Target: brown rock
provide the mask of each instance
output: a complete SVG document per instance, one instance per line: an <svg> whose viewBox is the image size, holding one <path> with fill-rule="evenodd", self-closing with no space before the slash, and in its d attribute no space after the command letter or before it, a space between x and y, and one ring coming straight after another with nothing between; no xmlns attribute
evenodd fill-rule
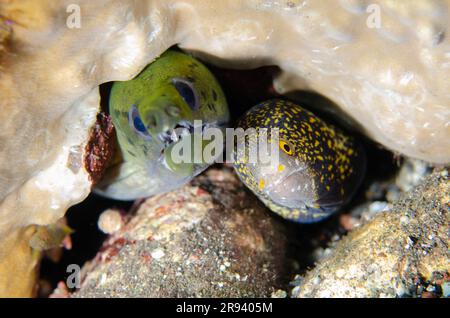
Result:
<svg viewBox="0 0 450 318"><path fill-rule="evenodd" d="M187 186L177 191L151 198L142 203L136 213L122 229L109 237L95 259L83 268L82 288L72 296L79 297L267 297L281 286L286 266L285 261L286 241L282 226L271 217L261 203L247 192L229 169L217 170L213 169L196 179L195 185Z"/></svg>
<svg viewBox="0 0 450 318"><path fill-rule="evenodd" d="M449 218L450 186L448 172L445 170L440 172L435 172L426 178L424 182L395 203L391 211L381 213L368 223L352 232L338 243L331 256L318 263L316 267L307 273L299 286L295 287L291 293L296 297L363 297L430 296L427 287L439 291L450 270L449 253Z"/></svg>

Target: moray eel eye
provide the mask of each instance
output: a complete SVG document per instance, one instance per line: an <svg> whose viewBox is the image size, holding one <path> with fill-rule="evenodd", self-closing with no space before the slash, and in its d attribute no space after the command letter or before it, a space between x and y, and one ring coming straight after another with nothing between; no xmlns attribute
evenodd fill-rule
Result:
<svg viewBox="0 0 450 318"><path fill-rule="evenodd" d="M132 130L138 135L142 137L147 140L151 140L152 138L141 118L138 110L134 104L130 109L128 114L128 118L129 124Z"/></svg>
<svg viewBox="0 0 450 318"><path fill-rule="evenodd" d="M192 83L183 79L182 79L177 78L173 79L173 84L180 95L192 110L198 110L199 106L198 103L198 99L193 86Z"/></svg>
<svg viewBox="0 0 450 318"><path fill-rule="evenodd" d="M294 153L293 147L286 141L284 140L280 140L279 143L279 145L282 151L286 153L287 155L292 156Z"/></svg>

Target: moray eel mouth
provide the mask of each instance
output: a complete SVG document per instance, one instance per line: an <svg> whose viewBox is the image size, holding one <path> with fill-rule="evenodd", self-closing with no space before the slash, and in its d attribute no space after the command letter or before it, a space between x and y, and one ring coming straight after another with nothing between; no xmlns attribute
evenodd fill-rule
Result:
<svg viewBox="0 0 450 318"><path fill-rule="evenodd" d="M166 148L173 143L177 142L181 140L186 136L192 134L194 131L194 126L191 122L183 120L182 120L176 124L173 128L159 133L157 136L157 140L159 140L162 144L164 148Z"/></svg>
<svg viewBox="0 0 450 318"><path fill-rule="evenodd" d="M187 136L191 136L195 133L199 133L203 134L203 133L207 128L217 126L219 125L205 123L201 125L194 126L190 121L182 120L177 123L170 129L163 132L159 132L156 139L161 142L161 143L164 148L163 150L172 144L180 141Z"/></svg>
<svg viewBox="0 0 450 318"><path fill-rule="evenodd" d="M313 180L307 178L304 173L303 168L298 168L300 169L292 171L284 177L273 179L263 191L266 195L270 197L273 202L290 208L294 208L310 206L314 203L310 200L308 200L313 194L313 189L314 187Z"/></svg>
<svg viewBox="0 0 450 318"><path fill-rule="evenodd" d="M314 179L310 177L308 167L296 158L289 158L283 155L279 155L279 160L274 160L266 164L250 164L248 168L258 186L257 191L264 197L268 198L275 203L290 208L295 208L312 206L314 204L315 192L315 188Z"/></svg>
<svg viewBox="0 0 450 318"><path fill-rule="evenodd" d="M160 155L158 159L158 162L162 163L163 167L172 172L180 173L180 175L188 175L193 172L196 172L204 168L206 164L212 164L203 162L202 156L204 147L210 142L203 139L203 136L206 130L212 128L222 128L225 123L204 123L201 121L194 121L194 123L186 120L182 120L175 124L173 128L163 132L158 133L157 138L160 148ZM190 154L183 156L183 162L180 162L180 149L183 148L183 152L188 150ZM196 137L199 141L197 144L195 141Z"/></svg>

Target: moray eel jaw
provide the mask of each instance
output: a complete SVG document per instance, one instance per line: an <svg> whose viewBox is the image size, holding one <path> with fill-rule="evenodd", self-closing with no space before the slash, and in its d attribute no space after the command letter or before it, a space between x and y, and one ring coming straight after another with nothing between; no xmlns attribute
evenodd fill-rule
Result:
<svg viewBox="0 0 450 318"><path fill-rule="evenodd" d="M258 195L271 199L275 203L290 208L298 208L300 207L305 209L309 206L314 206L316 198L315 192L316 186L314 180L311 176L307 166L297 158L290 157L283 153L279 153L275 157L271 157L270 152L267 152L268 163L257 162L247 165L248 172L257 183L257 187L253 190ZM257 152L256 144L251 144L249 151ZM265 149L270 149L273 141L268 141L268 145Z"/></svg>
<svg viewBox="0 0 450 318"><path fill-rule="evenodd" d="M171 128L157 134L152 149L158 149L151 154L160 153L156 159L151 156L146 156L142 158L142 166L146 167L147 173L151 176L165 180L169 178L172 180L182 180L176 184L184 183L187 178L199 173L205 169L208 165L201 161L199 162L194 160L195 148L195 139L202 140L202 135L205 129L212 127L220 127L215 124L204 123L196 127L191 121L181 120ZM202 153L204 144L199 143L200 148L196 150ZM182 156L186 150L190 151L188 155Z"/></svg>
<svg viewBox="0 0 450 318"><path fill-rule="evenodd" d="M273 176L265 175L263 171L261 171L259 179L259 184L264 183L264 186L260 188L262 194L271 198L276 203L291 208L313 206L314 202L314 180L309 177L305 172L305 167L299 167L298 169L290 171L286 170L286 173Z"/></svg>
<svg viewBox="0 0 450 318"><path fill-rule="evenodd" d="M200 125L195 125L185 121L176 126L172 131L166 134L166 136L170 136L170 140L166 143L161 155L163 164L171 171L179 173L180 175L197 174L205 169L209 164L204 162L202 157L198 158L203 152L204 147L210 142L203 140L203 134L207 128L221 128L221 124L213 123L203 123ZM183 152L188 150L189 154L182 156L179 149L183 149ZM198 140L196 144L195 138ZM221 154L217 154L218 157Z"/></svg>
<svg viewBox="0 0 450 318"><path fill-rule="evenodd" d="M188 121L184 120L180 120L175 126L171 128L161 132L157 133L156 139L162 143L165 148L175 142L179 141L189 134L193 133L194 127L192 123Z"/></svg>

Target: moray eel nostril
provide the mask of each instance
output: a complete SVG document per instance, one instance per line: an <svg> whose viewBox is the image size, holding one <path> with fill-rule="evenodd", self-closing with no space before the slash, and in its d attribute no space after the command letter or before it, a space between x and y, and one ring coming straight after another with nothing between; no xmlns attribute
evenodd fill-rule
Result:
<svg viewBox="0 0 450 318"><path fill-rule="evenodd" d="M242 182L256 194L261 201L273 211L287 219L303 223L309 223L322 220L338 210L349 201L361 183L365 172L366 159L364 150L355 138L346 134L340 129L325 122L313 114L296 104L286 100L274 99L256 105L242 117L238 123L238 127L245 129L254 128L257 134L250 134L237 145L234 155L234 168ZM268 163L250 162L243 151L253 151L258 145L257 138L264 129L278 129L279 134L277 151L277 160ZM271 138L269 133L268 143L278 142Z"/></svg>

